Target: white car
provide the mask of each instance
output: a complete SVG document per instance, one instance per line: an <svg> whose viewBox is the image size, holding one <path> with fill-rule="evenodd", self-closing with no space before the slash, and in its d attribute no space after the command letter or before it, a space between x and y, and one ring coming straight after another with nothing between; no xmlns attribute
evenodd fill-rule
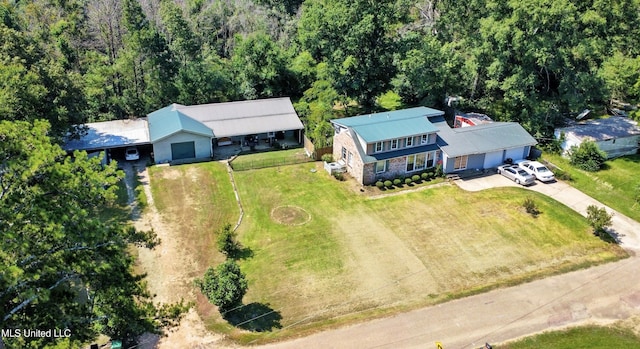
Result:
<svg viewBox="0 0 640 349"><path fill-rule="evenodd" d="M555 179L553 172L550 170L543 164L537 161L529 161L525 160L518 163L519 167L523 169L528 173L532 175L537 179L543 182L547 182L554 181Z"/></svg>
<svg viewBox="0 0 640 349"><path fill-rule="evenodd" d="M140 157L137 148L133 147L127 147L125 151L125 159L128 161L134 161L139 159Z"/></svg>
<svg viewBox="0 0 640 349"><path fill-rule="evenodd" d="M515 183L523 185L529 185L535 183L535 177L527 172L516 165L512 165L508 164L509 165L503 165L498 167L497 170L498 173L514 181Z"/></svg>

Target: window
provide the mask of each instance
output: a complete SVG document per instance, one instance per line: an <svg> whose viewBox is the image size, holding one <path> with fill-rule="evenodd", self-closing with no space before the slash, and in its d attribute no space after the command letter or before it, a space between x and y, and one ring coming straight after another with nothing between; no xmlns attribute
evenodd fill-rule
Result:
<svg viewBox="0 0 640 349"><path fill-rule="evenodd" d="M386 161L377 161L375 164L375 173L382 173L386 171Z"/></svg>
<svg viewBox="0 0 640 349"><path fill-rule="evenodd" d="M428 152L427 155L427 163L426 161L427 168L433 167L434 165L434 158L435 152ZM466 168L466 165L465 166Z"/></svg>
<svg viewBox="0 0 640 349"><path fill-rule="evenodd" d="M436 134L434 133L428 135L428 143L431 144L435 143L436 141Z"/></svg>
<svg viewBox="0 0 640 349"><path fill-rule="evenodd" d="M375 144L374 151L377 152L381 152L383 149L383 142L376 142Z"/></svg>
<svg viewBox="0 0 640 349"><path fill-rule="evenodd" d="M391 139L391 144L390 149L397 149L398 147L398 139L393 139L392 141Z"/></svg>
<svg viewBox="0 0 640 349"><path fill-rule="evenodd" d="M349 166L352 167L353 165L353 156L352 152L348 152L348 161L347 161Z"/></svg>
<svg viewBox="0 0 640 349"><path fill-rule="evenodd" d="M461 156L455 157L454 166L454 170L461 170L466 169L467 166L468 156L464 155L466 156Z"/></svg>
<svg viewBox="0 0 640 349"><path fill-rule="evenodd" d="M428 141L428 136L427 134L423 134L421 137L421 142L422 144L426 144Z"/></svg>
<svg viewBox="0 0 640 349"><path fill-rule="evenodd" d="M414 146L413 145L413 137L407 137L405 142L405 146L408 147Z"/></svg>
<svg viewBox="0 0 640 349"><path fill-rule="evenodd" d="M341 159L346 159L347 151L345 147L342 147L341 152Z"/></svg>
<svg viewBox="0 0 640 349"><path fill-rule="evenodd" d="M419 153L421 154L416 154L415 166L415 170L420 170L425 168L425 161L427 153Z"/></svg>
<svg viewBox="0 0 640 349"><path fill-rule="evenodd" d="M409 155L408 157L407 155L406 172L410 172L414 171L415 165L415 161L416 155Z"/></svg>

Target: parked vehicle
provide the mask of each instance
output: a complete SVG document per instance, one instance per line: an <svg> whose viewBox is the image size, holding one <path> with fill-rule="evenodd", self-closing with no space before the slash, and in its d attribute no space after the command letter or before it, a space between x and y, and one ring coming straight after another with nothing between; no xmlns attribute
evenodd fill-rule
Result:
<svg viewBox="0 0 640 349"><path fill-rule="evenodd" d="M525 160L518 163L518 165L528 173L532 175L537 179L543 182L547 182L554 181L555 179L553 172L550 170L543 164L537 161L531 161Z"/></svg>
<svg viewBox="0 0 640 349"><path fill-rule="evenodd" d="M512 165L506 164L508 165L503 165L498 167L497 171L504 176L514 181L515 183L523 185L529 185L535 183L535 177L527 172L523 169L516 165Z"/></svg>
<svg viewBox="0 0 640 349"><path fill-rule="evenodd" d="M140 157L137 148L133 147L127 147L125 151L125 159L128 161L134 161L139 159Z"/></svg>

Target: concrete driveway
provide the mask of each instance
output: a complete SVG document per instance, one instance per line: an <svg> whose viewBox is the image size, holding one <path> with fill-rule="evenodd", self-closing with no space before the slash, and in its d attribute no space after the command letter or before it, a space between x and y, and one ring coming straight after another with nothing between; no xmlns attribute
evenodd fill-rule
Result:
<svg viewBox="0 0 640 349"><path fill-rule="evenodd" d="M636 276L640 267L640 257L635 257L635 252L640 250L639 238L640 224L607 207L607 211L614 212L612 232L618 235L622 246L631 252L632 257L621 261L555 276L508 288L493 291L393 316L320 333L290 341L268 345L263 348L435 348L435 341L441 341L445 348L478 348L486 342L497 343L547 330L588 323L605 324L640 315L640 279ZM543 193L585 215L586 207L590 205L606 206L563 182L545 184L539 182L525 189ZM497 174L478 178L455 181L461 188L474 191L497 187L518 185Z"/></svg>
<svg viewBox="0 0 640 349"><path fill-rule="evenodd" d="M608 212L613 214L612 225L609 231L619 242L622 247L628 250L640 251L640 224L617 211L612 209L569 185L565 182L559 181L548 183L544 183L537 181L534 184L523 188L544 194L571 208L582 215L586 217L587 215L586 211L588 206L593 205L600 207L605 207ZM522 187L501 175L495 174L486 176L467 179L456 180L455 183L464 190L475 191L497 187L513 186Z"/></svg>

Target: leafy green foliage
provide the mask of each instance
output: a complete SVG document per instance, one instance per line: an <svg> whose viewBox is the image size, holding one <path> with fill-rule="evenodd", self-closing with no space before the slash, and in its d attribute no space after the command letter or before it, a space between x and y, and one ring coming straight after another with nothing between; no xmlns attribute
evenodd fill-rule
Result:
<svg viewBox="0 0 640 349"><path fill-rule="evenodd" d="M133 261L126 251L131 244L152 248L159 243L153 231L143 232L119 221L100 220L100 210L114 204L116 185L123 177L122 172L116 170L115 164L103 167L98 157L88 159L85 152L75 152L71 158L57 145L52 144L48 136L49 128L48 122L0 121L0 231L3 237L0 241L0 269L3 273L0 279L1 328L26 328L39 329L68 328L73 332L74 340L87 341L101 333L111 337L131 341L144 332L155 331L176 318L168 318L167 314L179 315L185 309L182 304L160 309L155 308L140 276L132 273ZM7 344L11 347L41 346L55 342L56 338L22 338Z"/></svg>
<svg viewBox="0 0 640 349"><path fill-rule="evenodd" d="M232 229L231 224L225 224L221 231L217 232L217 242L216 240L218 250L227 256L232 258L238 253L241 248L241 244L237 241L236 234Z"/></svg>
<svg viewBox="0 0 640 349"><path fill-rule="evenodd" d="M523 201L522 205L525 209L527 213L533 216L534 218L538 216L540 212L537 205L532 197L528 197Z"/></svg>
<svg viewBox="0 0 640 349"><path fill-rule="evenodd" d="M587 208L587 219L594 231L594 234L598 236L603 237L607 236L606 228L612 224L612 214L609 214L604 207L598 207L594 205L589 205Z"/></svg>
<svg viewBox="0 0 640 349"><path fill-rule="evenodd" d="M578 147L572 147L569 152L570 162L573 165L583 170L592 172L597 171L601 168L606 160L606 153L600 150L596 143L585 139Z"/></svg>
<svg viewBox="0 0 640 349"><path fill-rule="evenodd" d="M215 268L211 267L207 269L202 279L197 279L196 284L209 301L218 306L221 313L227 312L237 305L241 304L243 298L248 288L248 285L245 276L236 262L228 259L223 263L219 265Z"/></svg>

